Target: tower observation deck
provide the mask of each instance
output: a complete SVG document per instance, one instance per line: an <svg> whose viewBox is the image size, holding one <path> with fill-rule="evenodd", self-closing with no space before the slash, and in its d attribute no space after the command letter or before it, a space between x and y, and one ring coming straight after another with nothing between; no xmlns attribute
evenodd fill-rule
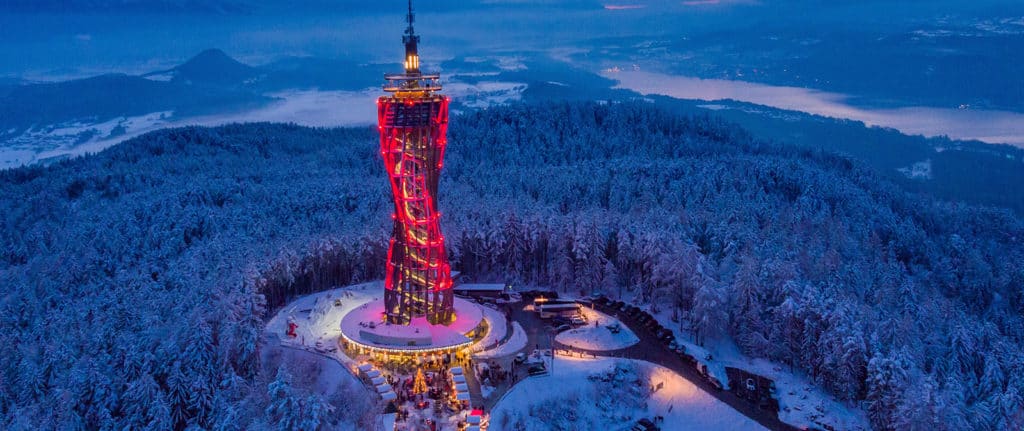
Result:
<svg viewBox="0 0 1024 431"><path fill-rule="evenodd" d="M394 228L390 242L386 266L384 298L386 321L393 324L408 324L415 318L423 317L432 324L449 324L454 320L452 283L449 264L439 221L440 213L437 208L437 189L446 143L449 98L441 94L440 75L421 73L418 51L419 36L414 33L412 4L410 0L407 18L408 25L402 38L405 47L404 74L386 74L383 90L388 93L377 100L381 153L390 182L394 203Z"/></svg>

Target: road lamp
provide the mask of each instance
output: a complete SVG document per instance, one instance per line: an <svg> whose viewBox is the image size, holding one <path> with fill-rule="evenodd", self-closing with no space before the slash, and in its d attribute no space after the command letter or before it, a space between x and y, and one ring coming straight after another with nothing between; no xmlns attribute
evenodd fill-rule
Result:
<svg viewBox="0 0 1024 431"><path fill-rule="evenodd" d="M556 333L555 327L551 329L548 333L549 337L549 343L551 354L551 368L550 373L553 378L556 352L554 344L554 337Z"/></svg>

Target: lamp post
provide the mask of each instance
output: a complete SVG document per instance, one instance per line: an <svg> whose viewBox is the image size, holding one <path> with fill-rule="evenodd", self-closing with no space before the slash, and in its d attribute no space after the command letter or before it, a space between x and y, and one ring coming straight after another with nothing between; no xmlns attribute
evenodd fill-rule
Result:
<svg viewBox="0 0 1024 431"><path fill-rule="evenodd" d="M554 368L556 352L554 344L553 345L554 339L554 335L557 331L553 328L548 332L549 338L549 345L551 352L551 368L550 373L553 378L554 372Z"/></svg>

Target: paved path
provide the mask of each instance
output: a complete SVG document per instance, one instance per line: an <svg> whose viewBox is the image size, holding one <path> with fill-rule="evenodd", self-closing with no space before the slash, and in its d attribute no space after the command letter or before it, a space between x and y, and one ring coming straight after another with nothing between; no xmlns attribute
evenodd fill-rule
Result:
<svg viewBox="0 0 1024 431"><path fill-rule="evenodd" d="M480 383L473 368L473 364L465 367L463 367L463 373L466 378L466 382L469 390L470 398L470 406L475 407L485 405Z"/></svg>

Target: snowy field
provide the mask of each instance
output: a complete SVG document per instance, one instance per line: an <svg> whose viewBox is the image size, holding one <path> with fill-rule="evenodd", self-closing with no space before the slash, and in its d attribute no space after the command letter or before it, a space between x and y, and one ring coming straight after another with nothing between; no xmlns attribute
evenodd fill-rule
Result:
<svg viewBox="0 0 1024 431"><path fill-rule="evenodd" d="M267 324L267 331L279 337L283 344L313 349L324 354L331 354L346 364L352 360L341 353L338 344L341 335L340 324L342 317L354 309L383 296L383 281L375 281L356 285L329 290L301 297L284 306ZM294 319L298 326L295 338L289 338L286 334L289 317ZM335 305L336 299L340 305Z"/></svg>
<svg viewBox="0 0 1024 431"><path fill-rule="evenodd" d="M789 367L762 359L752 359L741 353L736 345L729 339L708 340L703 347L693 343L688 333L680 328L678 323L672 321L668 309L653 315L665 327L673 331L677 339L698 362L707 366L709 373L721 382L724 387L729 387L725 367L739 368L774 380L777 390L775 395L780 405L779 419L784 422L802 428L822 428L826 425L837 430L871 430L865 412L860 409L841 402L826 393L802 374L789 372Z"/></svg>
<svg viewBox="0 0 1024 431"><path fill-rule="evenodd" d="M603 358L593 359L568 358L559 356L555 359L552 375L528 378L515 386L497 405L491 413L491 431L513 431L518 424L532 431L559 429L600 430L628 430L638 419L664 416L661 426L664 431L729 430L757 431L764 428L698 388L680 376L667 369L644 361ZM661 383L661 389L655 389Z"/></svg>
<svg viewBox="0 0 1024 431"><path fill-rule="evenodd" d="M578 348L594 351L605 351L622 349L633 345L639 342L639 338L624 324L617 319L587 307L582 307L581 311L587 321L586 325L559 333L555 339L558 343ZM608 327L618 325L619 333L613 333Z"/></svg>

